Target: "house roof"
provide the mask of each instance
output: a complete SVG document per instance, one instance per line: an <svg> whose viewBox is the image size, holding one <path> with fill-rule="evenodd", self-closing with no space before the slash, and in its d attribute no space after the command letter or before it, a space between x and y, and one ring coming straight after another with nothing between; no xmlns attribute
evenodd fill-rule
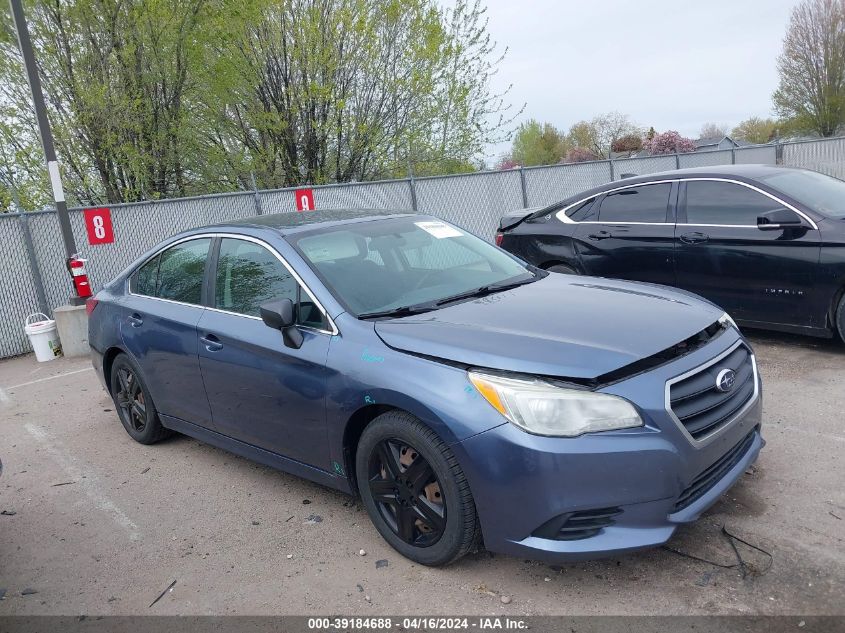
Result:
<svg viewBox="0 0 845 633"><path fill-rule="evenodd" d="M697 149L705 147L716 146L726 139L732 143L736 147L743 147L753 144L741 139L734 139L733 137L726 135L721 136L705 137L697 139L693 141Z"/></svg>

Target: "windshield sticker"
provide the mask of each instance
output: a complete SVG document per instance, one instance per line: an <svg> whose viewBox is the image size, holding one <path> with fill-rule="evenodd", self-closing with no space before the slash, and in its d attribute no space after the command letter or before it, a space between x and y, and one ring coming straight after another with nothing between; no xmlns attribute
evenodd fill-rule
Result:
<svg viewBox="0 0 845 633"><path fill-rule="evenodd" d="M455 237L462 237L464 233L442 222L434 221L425 221L423 222L415 222L414 224L438 239L441 239Z"/></svg>

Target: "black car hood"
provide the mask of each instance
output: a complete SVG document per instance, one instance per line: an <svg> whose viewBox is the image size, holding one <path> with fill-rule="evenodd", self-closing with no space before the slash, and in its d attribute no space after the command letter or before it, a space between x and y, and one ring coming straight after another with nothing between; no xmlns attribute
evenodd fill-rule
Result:
<svg viewBox="0 0 845 633"><path fill-rule="evenodd" d="M416 316L377 322L374 329L384 342L392 348L478 367L575 379L593 379L660 352L694 335L716 322L723 312L713 305L691 294L661 286L597 278L550 274L544 278L523 286Z"/></svg>

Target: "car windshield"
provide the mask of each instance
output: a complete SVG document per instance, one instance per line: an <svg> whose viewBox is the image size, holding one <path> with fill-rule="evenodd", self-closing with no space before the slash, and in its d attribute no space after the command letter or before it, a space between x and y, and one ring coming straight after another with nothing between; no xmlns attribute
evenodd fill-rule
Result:
<svg viewBox="0 0 845 633"><path fill-rule="evenodd" d="M760 180L777 189L821 214L834 218L845 218L845 181L816 172L807 170L784 169L773 174L761 177Z"/></svg>
<svg viewBox="0 0 845 633"><path fill-rule="evenodd" d="M531 281L540 276L500 249L452 225L423 215L362 222L291 236L290 240L335 295L358 317L395 316L436 309L448 303L472 296L479 296Z"/></svg>

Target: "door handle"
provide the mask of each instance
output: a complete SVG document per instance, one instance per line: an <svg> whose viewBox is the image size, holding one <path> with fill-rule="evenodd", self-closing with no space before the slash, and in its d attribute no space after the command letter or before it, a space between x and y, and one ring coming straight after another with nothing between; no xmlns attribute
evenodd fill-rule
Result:
<svg viewBox="0 0 845 633"><path fill-rule="evenodd" d="M602 240L614 237L611 232L605 230L601 230L596 233L589 234L588 237L593 240Z"/></svg>
<svg viewBox="0 0 845 633"><path fill-rule="evenodd" d="M132 327L137 328L143 324L143 320L141 316L137 313L132 313L127 319L129 323Z"/></svg>
<svg viewBox="0 0 845 633"><path fill-rule="evenodd" d="M218 337L213 334L208 334L199 338L209 352L213 352L221 350L223 346Z"/></svg>
<svg viewBox="0 0 845 633"><path fill-rule="evenodd" d="M692 245L697 244L706 243L709 239L709 235L699 232L690 233L684 234L680 236L680 241L686 244Z"/></svg>

